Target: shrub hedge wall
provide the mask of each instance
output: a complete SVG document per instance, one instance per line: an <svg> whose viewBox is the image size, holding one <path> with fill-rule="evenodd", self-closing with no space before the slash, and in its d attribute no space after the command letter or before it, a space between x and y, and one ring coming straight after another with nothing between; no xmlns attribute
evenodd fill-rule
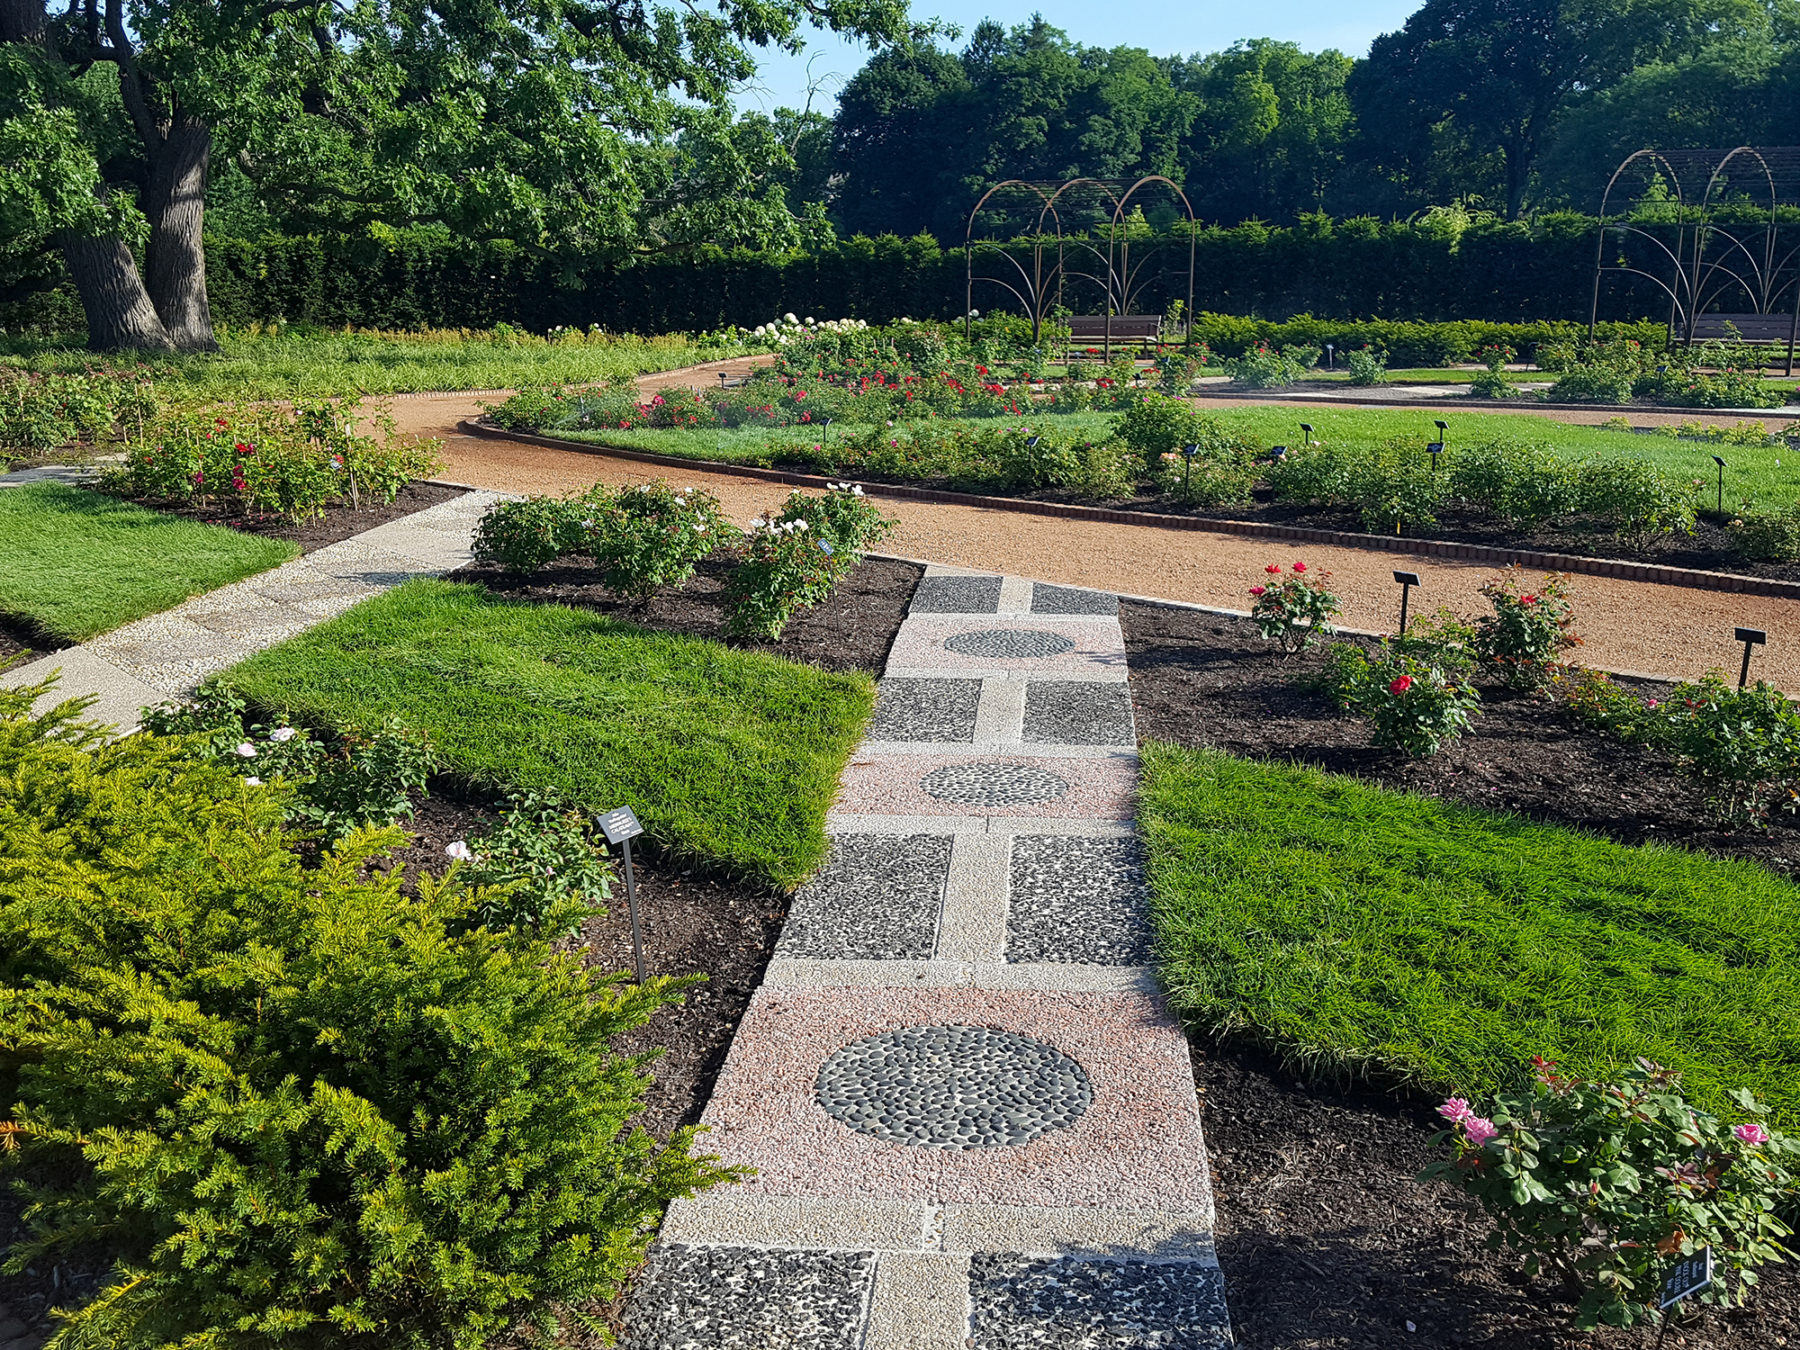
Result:
<svg viewBox="0 0 1800 1350"><path fill-rule="evenodd" d="M725 252L629 265L567 257L546 259L505 244L478 244L419 229L363 238L325 237L208 240L209 289L217 318L231 325L270 320L382 328L487 327L502 320L540 332L561 324L641 331L703 330L729 324L753 326L784 312L883 321L898 317L951 317L965 308L964 258L929 237L851 238L808 256ZM1203 229L1197 241L1195 310L1279 319L1302 313L1415 321L1476 320L1515 322L1549 319L1586 322L1591 295L1596 224L1586 216L1557 213L1529 223L1481 222L1458 231L1436 222L1333 221L1319 216L1281 228L1256 222ZM9 330L65 328L79 311L66 287L0 307L0 326ZM1601 316L1610 319L1656 318L1667 313L1650 284L1610 276L1601 291ZM1186 292L1185 235L1160 280L1152 280L1135 309L1152 313ZM976 282L973 303L980 309L1014 307L997 285ZM1078 313L1095 308L1072 289L1065 297Z"/></svg>

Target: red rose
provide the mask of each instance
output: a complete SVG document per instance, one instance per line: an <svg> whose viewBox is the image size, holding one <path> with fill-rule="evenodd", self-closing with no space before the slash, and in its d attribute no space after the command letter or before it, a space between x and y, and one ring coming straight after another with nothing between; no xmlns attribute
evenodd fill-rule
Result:
<svg viewBox="0 0 1800 1350"><path fill-rule="evenodd" d="M1265 572L1272 575L1280 573L1281 569L1278 565L1271 564L1265 567Z"/></svg>
<svg viewBox="0 0 1800 1350"><path fill-rule="evenodd" d="M1390 693L1397 695L1403 694L1411 687L1413 680L1410 675L1402 674L1390 683L1389 688Z"/></svg>
<svg viewBox="0 0 1800 1350"><path fill-rule="evenodd" d="M1295 562L1292 570L1296 573L1302 573L1306 572L1307 568L1304 562Z"/></svg>
<svg viewBox="0 0 1800 1350"><path fill-rule="evenodd" d="M1260 586L1251 587L1249 593L1255 597L1260 597L1266 593L1266 587Z"/></svg>

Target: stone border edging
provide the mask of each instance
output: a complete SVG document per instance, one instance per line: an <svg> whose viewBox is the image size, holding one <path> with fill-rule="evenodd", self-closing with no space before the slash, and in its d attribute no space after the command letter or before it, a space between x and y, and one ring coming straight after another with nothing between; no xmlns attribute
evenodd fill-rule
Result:
<svg viewBox="0 0 1800 1350"><path fill-rule="evenodd" d="M1274 406L1293 403L1318 403L1352 407L1362 410L1424 411L1435 408L1474 412L1551 411L1592 412L1611 411L1617 414L1678 415L1793 420L1800 419L1800 407L1789 405L1771 409L1696 408L1672 405L1574 403L1513 399L1480 399L1447 395L1441 399L1372 399L1362 403L1351 397L1311 391L1283 395L1266 390L1230 390L1222 389L1191 391L1182 397L1189 399L1226 399ZM1454 388L1459 386L1431 385L1427 382L1411 382L1410 387Z"/></svg>
<svg viewBox="0 0 1800 1350"><path fill-rule="evenodd" d="M1800 600L1800 582L1694 569L1422 539L1361 534L1315 528L1124 510L863 482L868 495L941 504L960 505L1052 517L1223 534L1494 564L1716 591ZM700 460L506 430L466 418L457 424L461 434L683 469L724 472L797 486L822 488L838 480L818 475Z"/></svg>

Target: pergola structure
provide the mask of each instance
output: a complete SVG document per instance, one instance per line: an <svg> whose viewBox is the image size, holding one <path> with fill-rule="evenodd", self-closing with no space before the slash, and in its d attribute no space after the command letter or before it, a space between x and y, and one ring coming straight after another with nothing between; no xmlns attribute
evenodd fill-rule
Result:
<svg viewBox="0 0 1800 1350"><path fill-rule="evenodd" d="M1193 312L1196 217L1180 186L1162 175L1148 175L1133 181L1078 177L1060 183L1009 178L986 190L970 213L965 240L966 288L965 329L968 333L977 282L999 286L1016 300L1032 323L1034 342L1041 339L1043 323L1063 303L1069 283L1088 283L1099 290L1103 337L1110 357L1113 317L1130 315L1149 281L1166 275L1167 268L1147 269L1147 264L1163 255L1169 245L1161 240L1133 248L1129 212L1140 193L1159 185L1167 188L1185 212L1189 237L1187 261L1187 314ZM976 238L977 223L992 205L991 220L1001 206L1023 200L1027 217L1035 213L1028 261L1006 246L1021 236L1016 226L1011 240ZM1065 216L1094 220L1105 237L1096 240L1087 229L1073 237L1065 233ZM1000 275L986 274L989 262ZM984 261L978 274L977 259Z"/></svg>
<svg viewBox="0 0 1800 1350"><path fill-rule="evenodd" d="M1602 195L1589 335L1596 329L1603 280L1610 274L1626 274L1649 281L1668 301L1669 341L1691 344L1730 323L1758 341L1786 341L1791 374L1796 338L1800 336L1800 147L1739 147L1732 149L1638 150L1619 164Z"/></svg>

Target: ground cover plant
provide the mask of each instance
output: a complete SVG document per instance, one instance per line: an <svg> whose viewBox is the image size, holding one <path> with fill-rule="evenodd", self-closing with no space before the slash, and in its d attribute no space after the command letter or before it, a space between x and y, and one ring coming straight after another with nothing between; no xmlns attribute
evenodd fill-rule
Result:
<svg viewBox="0 0 1800 1350"><path fill-rule="evenodd" d="M1782 1124L1800 1119L1799 887L1752 863L1716 859L1673 848L1626 846L1567 829L1381 788L1294 765L1260 763L1159 743L1145 746L1142 807L1165 983L1182 1013L1212 1035L1242 1037L1323 1075L1370 1072L1445 1092L1490 1093L1508 1085L1534 1053L1555 1058L1577 1074L1604 1075L1641 1054L1682 1072L1691 1100L1708 1110L1726 1110L1732 1088L1753 1090Z"/></svg>
<svg viewBox="0 0 1800 1350"><path fill-rule="evenodd" d="M78 373L56 374L35 373L0 363L0 472L12 461L34 461L71 448L89 453L111 439L119 425L139 426L157 410L154 388L147 379L90 365Z"/></svg>
<svg viewBox="0 0 1800 1350"><path fill-rule="evenodd" d="M218 330L219 353L106 358L112 378L149 379L167 401L294 399L478 389L510 389L555 382L576 384L623 378L741 354L748 348L735 334L643 336L567 329L542 337L503 324L487 330L342 330L278 324ZM96 357L73 343L16 337L0 339L0 360L40 376L77 376L92 368Z"/></svg>
<svg viewBox="0 0 1800 1350"><path fill-rule="evenodd" d="M12 1011L0 1064L7 1086L4 1162L26 1189L25 1234L8 1252L8 1273L97 1251L110 1266L87 1301L71 1287L57 1344L144 1347L260 1338L473 1349L512 1327L553 1334L569 1303L610 1299L638 1263L665 1203L726 1178L680 1129L663 1143L628 1125L647 1089L643 1060L618 1054L613 1043L682 994L684 982L657 978L637 987L595 973L524 928L492 929L472 922L484 898L453 872L441 881L380 867L404 840L396 829L359 830L307 861L281 826L282 792L195 757L186 738L148 734L105 745L73 723L69 704L42 718L26 715L41 687L0 693L0 995Z"/></svg>
<svg viewBox="0 0 1800 1350"><path fill-rule="evenodd" d="M654 837L675 851L787 888L799 883L825 856L824 818L840 773L872 708L873 688L866 676L827 673L773 657L678 635L653 632L560 605L512 604L476 585L411 581L228 671L225 681L253 704L314 725L373 725L392 715L430 736L450 771L494 790L549 791L590 810L629 803Z"/></svg>
<svg viewBox="0 0 1800 1350"><path fill-rule="evenodd" d="M175 605L188 598L272 568L299 554L294 544L168 516L103 494L54 483L37 483L0 491L0 615L49 639L73 644Z"/></svg>

